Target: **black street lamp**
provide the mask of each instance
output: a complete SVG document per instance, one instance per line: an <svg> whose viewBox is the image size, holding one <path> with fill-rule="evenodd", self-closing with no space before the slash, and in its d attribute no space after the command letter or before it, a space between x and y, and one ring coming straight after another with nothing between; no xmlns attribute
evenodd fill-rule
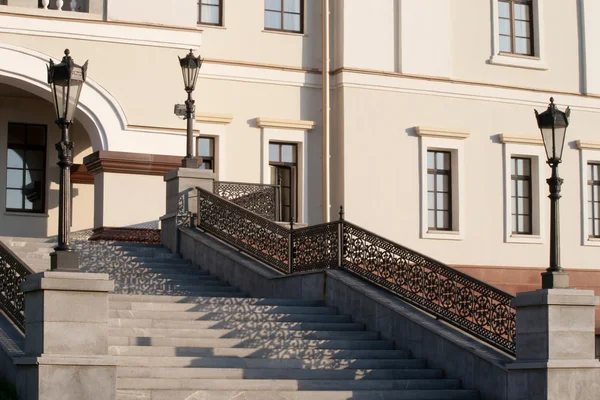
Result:
<svg viewBox="0 0 600 400"><path fill-rule="evenodd" d="M51 86L56 115L56 123L61 131L61 139L56 145L59 160L58 164L60 168L59 198L58 244L51 256L51 269L70 270L79 270L78 254L70 247L70 232L71 186L70 169L73 163L73 154L74 144L69 138L69 127L73 122L81 91L86 78L87 62L82 66L76 65L70 55L70 51L66 48L65 55L60 63L55 65L53 61L49 60L48 71L48 82Z"/></svg>
<svg viewBox="0 0 600 400"><path fill-rule="evenodd" d="M199 160L194 155L193 132L195 108L195 102L192 97L192 92L194 91L202 61L201 57L195 57L191 49L185 58L179 58L180 64L182 71L185 88L185 90L188 94L188 97L185 103L186 107L187 131L187 155L182 161L182 167L187 168L192 168L197 169L199 166Z"/></svg>
<svg viewBox="0 0 600 400"><path fill-rule="evenodd" d="M560 227L559 204L561 186L564 180L558 177L558 166L562 161L562 157L565 141L567 128L569 124L570 108L563 112L557 109L554 103L554 99L550 97L550 104L547 110L541 113L535 112L538 125L541 131L547 157L547 162L552 169L552 177L546 180L550 188L551 212L550 239L550 265L546 272L542 274L542 289L563 288L569 288L569 279L568 275L561 266L560 257Z"/></svg>

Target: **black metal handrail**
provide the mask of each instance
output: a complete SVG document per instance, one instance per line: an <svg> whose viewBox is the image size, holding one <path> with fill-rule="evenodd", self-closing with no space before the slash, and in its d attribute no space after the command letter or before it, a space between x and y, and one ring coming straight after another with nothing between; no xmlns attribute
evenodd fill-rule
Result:
<svg viewBox="0 0 600 400"><path fill-rule="evenodd" d="M198 187L198 226L252 256L284 273L290 273L338 267L345 269L372 283L377 285L419 308L465 331L507 353L515 356L516 311L511 305L514 296L454 269L438 261L400 245L342 219L334 222L297 229L287 229L233 203Z"/></svg>
<svg viewBox="0 0 600 400"><path fill-rule="evenodd" d="M30 268L2 242L0 242L0 307L5 313L22 332L25 332L25 324L24 295L22 291L22 283L28 275L36 273Z"/></svg>
<svg viewBox="0 0 600 400"><path fill-rule="evenodd" d="M231 182L215 181L213 184L213 193L229 201L272 221L279 221L281 212L280 207L280 185L257 184L238 182Z"/></svg>

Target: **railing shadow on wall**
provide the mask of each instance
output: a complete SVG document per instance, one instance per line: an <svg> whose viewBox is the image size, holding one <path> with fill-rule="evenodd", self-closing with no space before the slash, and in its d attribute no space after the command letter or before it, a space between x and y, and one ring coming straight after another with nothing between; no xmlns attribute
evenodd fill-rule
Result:
<svg viewBox="0 0 600 400"><path fill-rule="evenodd" d="M514 296L487 284L431 258L386 239L349 222L344 219L342 210L338 221L298 229L294 229L293 222L286 228L243 207L216 194L197 187L198 192L197 227L230 244L251 256L285 274L334 268L344 269L388 291L411 304L511 355L515 356L516 311L511 305Z"/></svg>

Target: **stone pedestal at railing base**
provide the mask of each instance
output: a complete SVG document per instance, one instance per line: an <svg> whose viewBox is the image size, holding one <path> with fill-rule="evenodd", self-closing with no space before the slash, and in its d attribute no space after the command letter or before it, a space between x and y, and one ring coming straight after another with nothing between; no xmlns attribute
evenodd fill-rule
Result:
<svg viewBox="0 0 600 400"><path fill-rule="evenodd" d="M108 274L96 274L77 272L48 271L28 276L23 284L23 291L25 295L26 317L25 356L15 361L22 368L17 381L17 388L22 400L37 399L86 399L113 400L116 395L116 362L108 353L108 293L114 290L114 282L109 279Z"/></svg>
<svg viewBox="0 0 600 400"><path fill-rule="evenodd" d="M178 168L167 173L164 178L166 185L166 213L161 219L161 234L162 244L172 251L177 251L179 242L178 237L178 226L185 222L188 214L197 212L197 195L196 187L200 187L211 192L213 191L214 173L208 170L193 169L187 168Z"/></svg>
<svg viewBox="0 0 600 400"><path fill-rule="evenodd" d="M599 303L593 291L566 289L544 289L536 291L518 294L513 303L517 310L516 322L517 326L517 361L507 366L509 371L508 398L512 400L597 400L600 392L600 362L595 359L595 344L594 307Z"/></svg>

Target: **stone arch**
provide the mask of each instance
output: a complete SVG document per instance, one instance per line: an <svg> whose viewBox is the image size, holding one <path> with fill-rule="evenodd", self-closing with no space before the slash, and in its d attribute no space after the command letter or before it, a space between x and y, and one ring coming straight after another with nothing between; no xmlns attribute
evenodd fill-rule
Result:
<svg viewBox="0 0 600 400"><path fill-rule="evenodd" d="M77 120L84 126L90 138L93 151L110 150L111 137L121 134L125 131L128 125L126 117L121 107L114 97L97 83L88 78L82 91L76 116ZM16 46L0 43L0 83L6 84L20 88L52 103L51 91L47 81L46 65L51 57L40 52ZM54 61L59 62L59 58Z"/></svg>

